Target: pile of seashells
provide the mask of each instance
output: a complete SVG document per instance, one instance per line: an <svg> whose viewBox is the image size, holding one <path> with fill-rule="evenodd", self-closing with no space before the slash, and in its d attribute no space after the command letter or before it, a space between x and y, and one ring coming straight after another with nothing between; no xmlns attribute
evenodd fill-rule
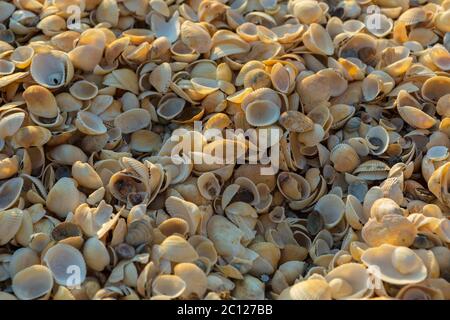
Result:
<svg viewBox="0 0 450 320"><path fill-rule="evenodd" d="M450 299L450 0L292 0L288 1L266 0L0 0L0 299L97 299ZM176 130L202 147L200 155L216 155L221 148L242 146L246 153L253 147L248 140L214 139L193 128L197 120L207 129L272 129L278 132L279 171L269 176L261 173L264 163L198 163L174 161L172 134ZM190 160L197 152L193 146L178 155Z"/></svg>

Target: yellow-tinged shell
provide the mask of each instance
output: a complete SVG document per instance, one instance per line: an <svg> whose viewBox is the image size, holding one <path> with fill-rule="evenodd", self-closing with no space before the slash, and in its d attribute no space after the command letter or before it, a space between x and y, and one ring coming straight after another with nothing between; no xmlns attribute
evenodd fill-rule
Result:
<svg viewBox="0 0 450 320"><path fill-rule="evenodd" d="M411 249L402 246L398 247L387 244L380 245L382 246L367 249L362 255L361 259L364 264L369 267L376 267L378 271L378 276L384 281L389 283L401 285L413 283L417 283L425 279L427 275L427 270L421 259Z"/></svg>
<svg viewBox="0 0 450 320"><path fill-rule="evenodd" d="M297 283L292 286L287 288L280 293L278 300L332 300L332 291L330 287L325 279L306 279L308 280L301 281Z"/></svg>

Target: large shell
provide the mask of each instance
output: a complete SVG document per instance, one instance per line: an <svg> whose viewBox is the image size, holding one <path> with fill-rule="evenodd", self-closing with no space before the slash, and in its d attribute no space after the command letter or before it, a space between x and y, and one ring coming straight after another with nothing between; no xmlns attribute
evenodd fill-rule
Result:
<svg viewBox="0 0 450 320"><path fill-rule="evenodd" d="M71 246L66 244L57 244L48 249L43 258L43 261L52 273L56 283L63 286L72 287L80 285L83 283L86 277L86 264L82 254L78 250Z"/></svg>
<svg viewBox="0 0 450 320"><path fill-rule="evenodd" d="M51 89L58 88L68 83L72 79L74 71L73 65L66 54L60 51L49 51L51 52L38 53L33 56L30 69L31 75L36 82L42 86Z"/></svg>
<svg viewBox="0 0 450 320"><path fill-rule="evenodd" d="M15 294L19 299L24 300L30 300L40 298L45 298L50 292L53 286L53 279L52 274L48 268L44 266L39 265L35 265L27 268L21 271L14 276L12 284L12 288Z"/></svg>
<svg viewBox="0 0 450 320"><path fill-rule="evenodd" d="M382 280L389 283L402 285L403 284L417 283L425 279L427 275L427 270L421 259L410 249L406 247L398 247L388 244L384 244L378 247L368 249L362 254L361 259L365 265L374 267L378 270L377 275Z"/></svg>

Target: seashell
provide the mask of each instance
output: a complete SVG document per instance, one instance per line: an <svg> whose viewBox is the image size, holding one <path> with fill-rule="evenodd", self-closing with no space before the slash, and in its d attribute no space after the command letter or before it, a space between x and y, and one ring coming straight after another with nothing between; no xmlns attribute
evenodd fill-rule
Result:
<svg viewBox="0 0 450 320"><path fill-rule="evenodd" d="M83 250L83 255L87 266L91 269L97 271L102 271L110 262L110 257L108 252L104 244L98 239L94 237L90 237L92 238L87 239L84 245Z"/></svg>
<svg viewBox="0 0 450 320"><path fill-rule="evenodd" d="M209 200L213 200L215 198L219 195L221 190L221 186L219 181L214 174L210 172L206 172L199 176L198 180L197 181L197 186L201 195L207 199Z"/></svg>
<svg viewBox="0 0 450 320"><path fill-rule="evenodd" d="M52 231L51 234L52 239L58 242L70 245L76 248L76 249L80 249L83 244L84 240L83 239L83 235L81 230L76 224L69 222L62 222L55 226Z"/></svg>
<svg viewBox="0 0 450 320"><path fill-rule="evenodd" d="M188 223L190 232L191 235L195 234L198 227L200 223L201 217L201 213L199 208L195 204L181 199L173 196L171 196L166 199L165 204L168 213L173 217L177 217L183 219Z"/></svg>
<svg viewBox="0 0 450 320"><path fill-rule="evenodd" d="M178 263L174 268L174 275L182 279L186 284L186 288L182 293L181 297L186 299L193 298L202 298L206 292L207 288L207 276L199 267L192 263Z"/></svg>
<svg viewBox="0 0 450 320"><path fill-rule="evenodd" d="M159 275L152 281L152 290L154 294L164 296L170 299L174 299L178 297L183 294L187 287L186 283L179 276L173 275Z"/></svg>
<svg viewBox="0 0 450 320"><path fill-rule="evenodd" d="M136 247L142 244L147 244L151 243L153 237L152 233L152 229L150 224L147 220L143 219L139 219L131 222L128 226L128 230L127 234L125 238L126 243Z"/></svg>
<svg viewBox="0 0 450 320"><path fill-rule="evenodd" d="M68 144L62 144L57 146L49 151L49 155L54 162L65 165L73 165L76 161L87 162L87 157L81 149L75 146Z"/></svg>
<svg viewBox="0 0 450 320"><path fill-rule="evenodd" d="M450 81L447 77L441 76L436 76L428 79L424 82L421 91L423 97L428 100L434 102L438 101L442 97L449 93L448 89Z"/></svg>
<svg viewBox="0 0 450 320"><path fill-rule="evenodd" d="M36 252L29 248L20 248L14 252L9 263L9 273L12 279L14 279L14 276L21 271L31 266L40 264L40 260Z"/></svg>
<svg viewBox="0 0 450 320"><path fill-rule="evenodd" d="M41 86L34 85L27 88L23 93L23 97L27 105L29 111L37 116L47 118L53 118L57 116L59 111L56 100L52 93L47 89Z"/></svg>
<svg viewBox="0 0 450 320"><path fill-rule="evenodd" d="M369 218L368 222L364 226L362 230L362 236L365 242L371 246L378 246L382 244L386 244L406 246L410 246L414 241L417 234L417 230L414 224L404 217L396 214L389 214L383 216L378 220L374 218Z"/></svg>
<svg viewBox="0 0 450 320"><path fill-rule="evenodd" d="M78 250L71 246L66 244L57 244L48 249L43 258L43 261L51 272L56 283L60 285L71 287L79 285L84 282L86 275L86 265L83 256ZM73 271L77 272L78 277L73 277L72 275Z"/></svg>
<svg viewBox="0 0 450 320"><path fill-rule="evenodd" d="M313 121L307 116L297 111L289 111L282 113L279 119L280 124L288 130L294 132L298 132L300 133L309 131L313 129L314 125Z"/></svg>
<svg viewBox="0 0 450 320"><path fill-rule="evenodd" d="M23 178L17 177L8 180L0 186L0 211L4 211L14 205L19 198L24 182ZM15 211L9 211L13 213Z"/></svg>
<svg viewBox="0 0 450 320"><path fill-rule="evenodd" d="M47 197L46 202L46 207L60 217L65 218L69 212L74 212L77 207L80 203L80 198L73 195L79 194L77 187L77 182L73 179L64 177L58 180L55 184L50 190Z"/></svg>
<svg viewBox="0 0 450 320"><path fill-rule="evenodd" d="M172 71L170 65L165 62L155 68L151 73L149 77L149 81L152 86L159 92L161 93L165 93L168 91L172 76Z"/></svg>
<svg viewBox="0 0 450 320"><path fill-rule="evenodd" d="M404 287L397 293L396 298L402 300L443 300L444 298L442 291L423 286L416 284L411 284Z"/></svg>
<svg viewBox="0 0 450 320"><path fill-rule="evenodd" d="M173 235L166 238L161 244L161 251L162 257L170 261L179 263L184 262L192 262L198 259L198 255L194 248L184 239L177 235Z"/></svg>
<svg viewBox="0 0 450 320"><path fill-rule="evenodd" d="M131 109L121 114L114 119L114 125L121 130L121 132L125 134L132 133L139 130L143 129L150 125L151 121L149 112L144 109Z"/></svg>
<svg viewBox="0 0 450 320"><path fill-rule="evenodd" d="M103 85L106 85L112 87L129 91L137 95L139 92L138 78L135 72L129 69L123 68L114 70L106 75L103 80Z"/></svg>
<svg viewBox="0 0 450 320"><path fill-rule="evenodd" d="M212 44L211 37L207 30L206 30L200 25L192 22L187 19L181 26L181 41L189 47L199 53L205 53L210 51Z"/></svg>
<svg viewBox="0 0 450 320"><path fill-rule="evenodd" d="M401 285L407 284L417 283L425 279L427 275L427 270L421 259L410 249L406 247L398 247L387 244L380 245L382 246L367 249L361 256L362 262L368 267L373 266L379 269L379 276L384 282Z"/></svg>
<svg viewBox="0 0 450 320"><path fill-rule="evenodd" d="M307 49L308 49L313 53L324 55L332 55L334 50L333 44L331 38L325 29L320 25L316 23L312 23L307 31L303 35L302 39Z"/></svg>
<svg viewBox="0 0 450 320"><path fill-rule="evenodd" d="M403 120L413 127L421 129L427 129L432 127L436 122L436 120L419 109L414 107L405 106L403 107L396 107L399 113Z"/></svg>
<svg viewBox="0 0 450 320"><path fill-rule="evenodd" d="M28 67L31 63L32 58L34 54L34 50L32 47L24 46L18 46L11 55L10 58L11 62L14 63L15 67L22 69L24 69Z"/></svg>
<svg viewBox="0 0 450 320"><path fill-rule="evenodd" d="M326 228L332 228L336 226L340 222L343 217L345 213L345 205L343 201L337 196L333 194L329 194L320 198L314 207L314 209L322 216Z"/></svg>
<svg viewBox="0 0 450 320"><path fill-rule="evenodd" d="M80 111L77 113L77 117L75 121L75 124L78 130L83 133L89 135L100 135L106 133L107 129L100 117L88 111Z"/></svg>
<svg viewBox="0 0 450 320"><path fill-rule="evenodd" d="M245 114L247 122L251 125L256 126L265 126L270 125L274 123L279 120L280 114L280 108L274 103L268 100L255 100L247 105L245 110Z"/></svg>
<svg viewBox="0 0 450 320"><path fill-rule="evenodd" d="M381 126L378 126L370 128L366 135L366 139L370 144L374 148L370 148L371 153L375 155L380 155L384 153L387 149L389 145L389 136L387 131Z"/></svg>
<svg viewBox="0 0 450 320"><path fill-rule="evenodd" d="M171 120L175 118L183 111L185 104L185 100L178 98L169 98L159 105L157 111L158 116L166 120Z"/></svg>
<svg viewBox="0 0 450 320"><path fill-rule="evenodd" d="M325 277L331 288L333 298L339 300L356 299L366 297L371 295L369 288L368 290L369 277L369 273L363 265L355 263L346 263L339 266L330 271Z"/></svg>
<svg viewBox="0 0 450 320"><path fill-rule="evenodd" d="M360 160L358 155L354 149L350 145L346 144L337 144L332 150L330 155L330 159L333 164L335 169L340 172L351 172L355 170L360 164Z"/></svg>
<svg viewBox="0 0 450 320"><path fill-rule="evenodd" d="M231 294L237 299L242 299L246 298L254 300L264 300L264 292L265 288L264 283L256 278L249 275L245 275L243 279L236 281L236 286Z"/></svg>
<svg viewBox="0 0 450 320"><path fill-rule="evenodd" d="M285 289L279 294L278 300L332 300L332 291L326 280L318 278L319 279L309 279L298 282L292 286Z"/></svg>
<svg viewBox="0 0 450 320"><path fill-rule="evenodd" d="M24 269L16 274L13 279L12 283L12 287L13 291L17 298L24 300L31 300L40 298L44 298L48 297L53 286L53 281L52 274L48 268L44 266L38 265L34 265Z"/></svg>
<svg viewBox="0 0 450 320"><path fill-rule="evenodd" d="M46 88L51 89L58 88L70 82L73 76L74 70L73 66L67 55L60 51L53 50L49 52L38 53L34 55L31 61L30 72L34 80L40 85Z"/></svg>
<svg viewBox="0 0 450 320"><path fill-rule="evenodd" d="M23 217L23 211L17 208L7 210L3 209L0 212L0 245L6 245L10 240L14 238L16 234L19 230L21 226Z"/></svg>
<svg viewBox="0 0 450 320"><path fill-rule="evenodd" d="M11 114L1 118L0 121L0 138L3 139L9 136L13 136L20 128L23 122L25 117L25 113L21 112L17 112L12 114Z"/></svg>

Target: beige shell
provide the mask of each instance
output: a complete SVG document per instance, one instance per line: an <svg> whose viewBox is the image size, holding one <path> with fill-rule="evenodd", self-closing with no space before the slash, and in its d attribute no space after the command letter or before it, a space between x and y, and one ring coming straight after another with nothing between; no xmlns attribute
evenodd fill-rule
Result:
<svg viewBox="0 0 450 320"><path fill-rule="evenodd" d="M48 249L43 258L43 261L52 273L56 283L66 286L77 286L84 282L86 275L86 264L82 255L78 250L71 246L66 244L57 244ZM71 277L73 272L77 272L78 277Z"/></svg>
<svg viewBox="0 0 450 320"><path fill-rule="evenodd" d="M150 224L147 220L143 219L138 219L133 221L128 225L128 229L127 234L125 238L125 242L133 246L137 246L143 244L150 244L153 238L153 233L152 228Z"/></svg>
<svg viewBox="0 0 450 320"><path fill-rule="evenodd" d="M351 172L355 170L360 164L360 160L358 155L354 149L350 145L346 144L337 144L332 150L330 155L330 159L333 164L335 169L340 172Z"/></svg>
<svg viewBox="0 0 450 320"><path fill-rule="evenodd" d="M123 113L122 113L114 119L114 125L121 130L122 133L126 134L134 132L145 128L149 126L151 122L151 118L149 112L144 109L131 109Z"/></svg>
<svg viewBox="0 0 450 320"><path fill-rule="evenodd" d="M165 204L168 214L173 217L177 217L183 219L188 223L190 232L191 235L195 234L201 220L201 214L200 210L197 205L191 202L186 201L176 197L171 196L166 199Z"/></svg>
<svg viewBox="0 0 450 320"><path fill-rule="evenodd" d="M80 186L85 187L91 189L98 189L102 187L103 183L100 177L94 169L87 163L83 163L80 161L76 161L72 166L72 174L73 178L77 181Z"/></svg>
<svg viewBox="0 0 450 320"><path fill-rule="evenodd" d="M292 286L287 288L280 293L278 300L332 300L332 291L326 280L318 278L319 279L309 279L298 282Z"/></svg>
<svg viewBox="0 0 450 320"><path fill-rule="evenodd" d="M20 228L22 223L23 211L17 208L13 208L5 211L0 211L0 245L4 245L14 238L14 237Z"/></svg>
<svg viewBox="0 0 450 320"><path fill-rule="evenodd" d="M62 144L55 147L48 152L49 157L56 163L67 165L71 165L77 161L86 162L87 158L86 154L79 148L73 145L69 144Z"/></svg>
<svg viewBox="0 0 450 320"><path fill-rule="evenodd" d="M73 66L66 54L60 51L49 51L51 52L39 53L34 55L31 62L30 73L34 80L40 85L50 89L58 88L68 83L72 79L74 71Z"/></svg>
<svg viewBox="0 0 450 320"><path fill-rule="evenodd" d="M332 228L336 226L341 220L344 216L345 212L345 205L341 198L333 194L329 194L324 196L319 199L314 208L317 212L318 211L323 218L326 228Z"/></svg>
<svg viewBox="0 0 450 320"><path fill-rule="evenodd" d="M38 265L34 265L22 270L15 275L13 279L12 286L14 293L19 299L24 300L29 300L48 297L49 294L52 289L53 285L53 279L52 274L48 268L44 266Z"/></svg>
<svg viewBox="0 0 450 320"><path fill-rule="evenodd" d="M280 114L280 108L276 104L271 101L267 100L255 100L247 105L245 109L245 113L246 119L250 125L257 126L265 126L270 125L278 121Z"/></svg>
<svg viewBox="0 0 450 320"><path fill-rule="evenodd" d="M313 129L314 124L312 120L307 116L300 112L296 111L288 111L281 114L279 121L281 125L287 129L287 130L300 133L309 131Z"/></svg>
<svg viewBox="0 0 450 320"><path fill-rule="evenodd" d="M364 264L369 267L371 266L379 268L379 277L384 281L389 283L402 285L403 284L417 283L425 279L427 275L427 270L421 259L410 249L406 247L398 247L388 244L384 244L378 247L368 249L362 254L361 259Z"/></svg>
<svg viewBox="0 0 450 320"><path fill-rule="evenodd" d="M110 262L110 256L104 244L98 239L94 237L88 238L85 243L83 249L83 255L87 266L91 269L98 271L102 271Z"/></svg>
<svg viewBox="0 0 450 320"><path fill-rule="evenodd" d="M162 257L170 261L177 262L191 262L195 261L198 257L198 255L194 248L184 239L177 235L173 235L166 238L161 244L161 251Z"/></svg>
<svg viewBox="0 0 450 320"><path fill-rule="evenodd" d="M17 177L8 180L0 186L0 211L6 210L15 204L19 197L23 187L24 181L22 178Z"/></svg>
<svg viewBox="0 0 450 320"><path fill-rule="evenodd" d="M58 223L53 229L51 233L51 238L59 243L62 243L70 245L80 250L84 242L83 235L81 229L75 224L71 222L66 222Z"/></svg>
<svg viewBox="0 0 450 320"><path fill-rule="evenodd" d="M320 25L316 23L312 23L307 31L303 35L303 41L305 45L311 52L324 55L332 55L334 51L333 43L330 36L324 28Z"/></svg>
<svg viewBox="0 0 450 320"><path fill-rule="evenodd" d="M161 295L166 297L170 299L174 299L178 297L183 294L187 287L186 283L179 276L175 275L159 275L153 280L152 285L152 290L155 295Z"/></svg>
<svg viewBox="0 0 450 320"><path fill-rule="evenodd" d="M244 275L244 279L236 281L236 285L232 293L233 296L237 299L263 300L264 296L265 286L263 282L256 278L249 275Z"/></svg>
<svg viewBox="0 0 450 320"><path fill-rule="evenodd" d="M56 100L52 93L47 89L42 86L34 85L27 88L23 93L23 97L26 102L29 111L37 116L42 117L49 118L53 118L57 116L59 111Z"/></svg>
<svg viewBox="0 0 450 320"><path fill-rule="evenodd" d="M174 274L182 279L186 284L186 288L180 297L189 299L196 298L202 298L206 292L207 288L207 276L199 267L192 263L178 263L174 268Z"/></svg>
<svg viewBox="0 0 450 320"><path fill-rule="evenodd" d="M369 273L363 265L355 263L346 263L339 266L330 271L325 277L331 288L333 298L338 300L345 299L356 299L366 297L371 294L368 284L370 282Z"/></svg>
<svg viewBox="0 0 450 320"><path fill-rule="evenodd" d="M75 212L75 210L80 203L79 193L77 187L77 182L70 178L62 178L56 182L56 183L50 190L47 197L46 202L47 208L62 218L65 218L69 212Z"/></svg>
<svg viewBox="0 0 450 320"><path fill-rule="evenodd" d="M75 124L79 131L88 135L100 135L106 133L107 129L100 117L88 111L80 111L77 113L77 117L75 121Z"/></svg>

